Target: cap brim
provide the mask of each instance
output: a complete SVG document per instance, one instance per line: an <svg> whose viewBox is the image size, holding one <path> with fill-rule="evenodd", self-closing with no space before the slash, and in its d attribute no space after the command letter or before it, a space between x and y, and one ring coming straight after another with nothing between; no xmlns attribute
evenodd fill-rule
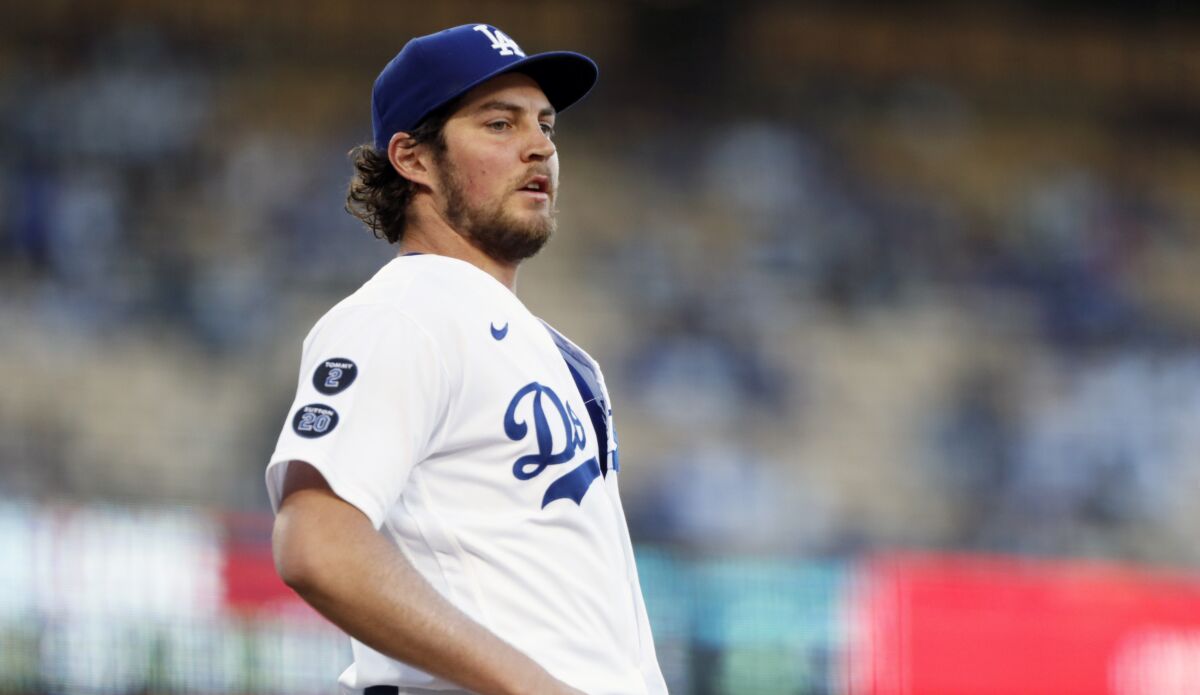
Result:
<svg viewBox="0 0 1200 695"><path fill-rule="evenodd" d="M496 73L496 75L511 72L518 72L529 75L537 82L556 111L561 112L587 95L593 89L598 77L598 66L590 58L578 53L566 51L558 51L535 54L515 63Z"/></svg>

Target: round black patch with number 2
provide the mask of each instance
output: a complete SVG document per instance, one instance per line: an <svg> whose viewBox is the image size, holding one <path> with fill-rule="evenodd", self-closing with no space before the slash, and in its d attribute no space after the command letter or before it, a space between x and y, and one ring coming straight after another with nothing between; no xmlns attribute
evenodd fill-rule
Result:
<svg viewBox="0 0 1200 695"><path fill-rule="evenodd" d="M296 411L292 421L293 430L298 435L305 438L317 438L323 436L333 430L338 424L338 413L332 408L323 404L310 404L302 407Z"/></svg>
<svg viewBox="0 0 1200 695"><path fill-rule="evenodd" d="M353 361L345 358L331 358L319 364L313 376L313 384L317 391L326 395L333 395L345 390L353 383L357 375L357 367Z"/></svg>

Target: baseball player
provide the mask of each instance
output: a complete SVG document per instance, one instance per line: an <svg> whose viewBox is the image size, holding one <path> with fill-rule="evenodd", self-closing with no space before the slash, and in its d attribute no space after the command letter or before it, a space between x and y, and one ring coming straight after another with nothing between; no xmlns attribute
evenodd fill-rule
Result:
<svg viewBox="0 0 1200 695"><path fill-rule="evenodd" d="M598 76L593 60L571 51L526 55L514 40L493 25L463 25L411 40L384 69L373 86L373 143L357 148L347 207L379 236L399 245L397 257L319 320L305 339L297 393L265 475L276 518L273 543L278 572L305 600L352 636L354 662L340 677L341 692L380 695L427 693L646 695L667 693L654 648L617 486L619 459L609 399L600 368L584 351L529 312L513 292L518 265L540 249L554 230L560 166L553 137L557 115L589 92Z"/></svg>

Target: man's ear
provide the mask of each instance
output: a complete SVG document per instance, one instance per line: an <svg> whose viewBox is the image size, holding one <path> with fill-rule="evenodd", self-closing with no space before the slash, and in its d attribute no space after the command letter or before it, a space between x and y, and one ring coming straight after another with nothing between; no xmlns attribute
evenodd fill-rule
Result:
<svg viewBox="0 0 1200 695"><path fill-rule="evenodd" d="M389 161L397 172L402 176L415 184L430 187L433 179L429 148L423 147L416 143L408 133L402 132L396 132L390 139L387 152Z"/></svg>

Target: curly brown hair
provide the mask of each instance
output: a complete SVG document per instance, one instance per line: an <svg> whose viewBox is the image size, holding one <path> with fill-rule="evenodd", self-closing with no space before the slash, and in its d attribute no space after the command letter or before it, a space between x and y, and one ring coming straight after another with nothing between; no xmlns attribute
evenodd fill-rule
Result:
<svg viewBox="0 0 1200 695"><path fill-rule="evenodd" d="M345 210L363 222L377 238L385 239L390 243L398 243L403 237L407 224L407 212L416 186L397 172L388 158L386 151L381 151L368 143L353 148L349 154L356 172L348 185ZM429 144L439 156L447 150L443 131L446 122L455 109L457 103L451 103L430 114L410 133L412 140L419 144Z"/></svg>

